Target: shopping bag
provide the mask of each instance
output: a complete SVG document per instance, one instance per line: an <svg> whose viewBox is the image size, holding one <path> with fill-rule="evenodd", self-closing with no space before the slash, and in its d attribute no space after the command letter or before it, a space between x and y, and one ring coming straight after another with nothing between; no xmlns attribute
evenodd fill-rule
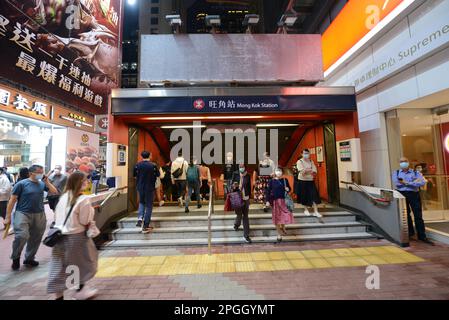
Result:
<svg viewBox="0 0 449 320"><path fill-rule="evenodd" d="M228 194L225 201L224 211L226 212L230 212L233 211L231 204L230 195L231 194Z"/></svg>

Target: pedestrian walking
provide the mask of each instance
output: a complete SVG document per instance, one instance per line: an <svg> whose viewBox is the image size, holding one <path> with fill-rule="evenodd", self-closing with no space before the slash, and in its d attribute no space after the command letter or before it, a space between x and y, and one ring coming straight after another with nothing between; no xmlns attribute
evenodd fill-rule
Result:
<svg viewBox="0 0 449 320"><path fill-rule="evenodd" d="M322 217L318 210L318 205L321 201L319 194L314 181L317 173L317 169L314 163L310 158L310 151L307 149L305 149L302 154L302 158L298 160L297 164L298 176L298 186L297 201L304 206L304 213L307 217L311 215L308 208L313 207L314 211L314 216L318 218Z"/></svg>
<svg viewBox="0 0 449 320"><path fill-rule="evenodd" d="M233 192L240 194L243 202L241 207L235 209L236 219L234 225L234 230L238 231L243 219L244 237L244 241L248 243L252 243L250 236L249 209L250 204L251 188L251 179L248 173L244 164L240 164L238 171L234 172L232 181L233 183ZM232 204L233 200L231 197L231 206Z"/></svg>

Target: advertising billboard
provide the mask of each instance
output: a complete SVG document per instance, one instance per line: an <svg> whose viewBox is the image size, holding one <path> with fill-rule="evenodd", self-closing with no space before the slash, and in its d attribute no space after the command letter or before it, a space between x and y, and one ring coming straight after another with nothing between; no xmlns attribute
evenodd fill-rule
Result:
<svg viewBox="0 0 449 320"><path fill-rule="evenodd" d="M107 113L108 95L111 89L119 86L120 72L121 28L122 0L1 0L0 6L0 57L2 64L0 76L95 114Z"/></svg>

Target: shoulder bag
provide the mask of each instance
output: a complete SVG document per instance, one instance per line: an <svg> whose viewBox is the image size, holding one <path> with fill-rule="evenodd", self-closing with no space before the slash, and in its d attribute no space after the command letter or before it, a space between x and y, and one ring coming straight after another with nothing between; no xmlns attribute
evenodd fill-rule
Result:
<svg viewBox="0 0 449 320"><path fill-rule="evenodd" d="M43 244L49 247L54 247L63 237L62 230L61 230L57 228L51 228L43 241ZM68 213L64 221L63 226L64 227L73 209L74 205L73 204L70 208Z"/></svg>

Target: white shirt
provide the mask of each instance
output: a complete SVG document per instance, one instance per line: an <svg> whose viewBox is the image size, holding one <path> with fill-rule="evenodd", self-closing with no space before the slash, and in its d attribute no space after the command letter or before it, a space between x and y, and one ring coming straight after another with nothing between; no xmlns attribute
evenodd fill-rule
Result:
<svg viewBox="0 0 449 320"><path fill-rule="evenodd" d="M63 228L64 221L68 213L70 208L70 204L68 202L68 194L66 191L60 198L57 206L55 210L55 227L62 230L62 234L75 234L82 233L86 231L88 227L90 222L94 221L95 210L92 206L89 198L85 195L81 195L77 200L72 211L70 216L67 221Z"/></svg>
<svg viewBox="0 0 449 320"><path fill-rule="evenodd" d="M12 187L10 182L6 174L1 174L0 177L0 201L7 201L10 199Z"/></svg>
<svg viewBox="0 0 449 320"><path fill-rule="evenodd" d="M304 181L313 181L314 177L312 173L307 173L304 171L307 169L312 169L313 173L317 173L317 169L313 161L311 160L308 161L303 159L299 159L297 163L297 169L299 173L298 175L298 179Z"/></svg>
<svg viewBox="0 0 449 320"><path fill-rule="evenodd" d="M186 180L186 176L188 165L187 161L182 157L178 157L172 163L171 169L171 173L172 173L183 166L183 170L181 176L180 176L177 178L176 178L172 176L174 179L175 180Z"/></svg>

